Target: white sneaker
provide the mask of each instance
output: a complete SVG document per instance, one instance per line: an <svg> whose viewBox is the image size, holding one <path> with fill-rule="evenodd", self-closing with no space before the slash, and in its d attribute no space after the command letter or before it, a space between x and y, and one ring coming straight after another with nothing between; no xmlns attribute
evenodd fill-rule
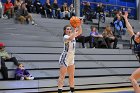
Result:
<svg viewBox="0 0 140 93"><path fill-rule="evenodd" d="M4 14L3 19L7 19L9 18L5 15Z"/></svg>
<svg viewBox="0 0 140 93"><path fill-rule="evenodd" d="M34 21L31 22L33 26L35 23Z"/></svg>
<svg viewBox="0 0 140 93"><path fill-rule="evenodd" d="M4 16L1 16L1 19L4 19Z"/></svg>
<svg viewBox="0 0 140 93"><path fill-rule="evenodd" d="M24 80L24 77L21 77L20 80Z"/></svg>
<svg viewBox="0 0 140 93"><path fill-rule="evenodd" d="M29 80L33 80L35 78L33 76L29 76Z"/></svg>

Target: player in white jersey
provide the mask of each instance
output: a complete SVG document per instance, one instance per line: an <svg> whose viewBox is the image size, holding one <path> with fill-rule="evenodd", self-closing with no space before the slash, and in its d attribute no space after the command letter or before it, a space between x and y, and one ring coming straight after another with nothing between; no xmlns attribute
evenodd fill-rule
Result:
<svg viewBox="0 0 140 93"><path fill-rule="evenodd" d="M60 57L59 62L60 66L60 70L58 82L58 93L62 93L63 84L64 82L65 76L68 72L69 79L70 93L74 93L74 77L75 67L74 63L75 51L75 46L76 42L75 37L76 37L82 33L82 29L81 26L80 26L76 28L75 27L73 32L72 29L72 27L70 25L66 25L63 30L64 30L63 38L64 40L64 48L63 52Z"/></svg>

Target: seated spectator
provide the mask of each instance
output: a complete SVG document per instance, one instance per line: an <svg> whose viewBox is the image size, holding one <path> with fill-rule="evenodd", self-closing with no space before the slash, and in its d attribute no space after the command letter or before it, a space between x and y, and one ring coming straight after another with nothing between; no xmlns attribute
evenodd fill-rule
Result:
<svg viewBox="0 0 140 93"><path fill-rule="evenodd" d="M114 23L117 19L119 15L120 17L119 13L116 13L115 18L114 16L113 22L110 23L111 27L115 27Z"/></svg>
<svg viewBox="0 0 140 93"><path fill-rule="evenodd" d="M42 6L41 2L39 1L41 0L35 0L33 6L34 4L35 10L36 8L36 13L39 14L40 13L40 9Z"/></svg>
<svg viewBox="0 0 140 93"><path fill-rule="evenodd" d="M96 12L96 18L100 18L99 17L102 13L105 17L104 12L104 8L102 3L100 3L97 5Z"/></svg>
<svg viewBox="0 0 140 93"><path fill-rule="evenodd" d="M14 62L15 65L18 65L18 62L16 58L14 57L10 57L10 55L6 52L5 48L5 44L1 42L0 43L0 50L1 64L1 72L4 80L7 80L8 78L8 70L5 64L5 62L10 61Z"/></svg>
<svg viewBox="0 0 140 93"><path fill-rule="evenodd" d="M123 16L121 11L118 11L116 14L116 15L113 20L113 23L111 22L112 27L115 27L114 22L117 21L117 20L120 15L120 19L123 25L123 28L126 28L126 24ZM115 32L114 31L114 33L115 33Z"/></svg>
<svg viewBox="0 0 140 93"><path fill-rule="evenodd" d="M84 20L85 19L89 21L93 19L91 18L95 15L92 14L92 10L90 4L90 2L86 2L84 5L83 10L83 15L85 16Z"/></svg>
<svg viewBox="0 0 140 93"><path fill-rule="evenodd" d="M76 42L78 42L82 43L82 48L85 48L85 36L80 35L75 38L76 40Z"/></svg>
<svg viewBox="0 0 140 93"><path fill-rule="evenodd" d="M109 25L107 26L106 27L102 34L105 39L106 42L108 46L108 48L111 48L111 43L115 43L113 45L113 49L117 48L117 44L118 40L117 37L114 36L112 32L111 27Z"/></svg>
<svg viewBox="0 0 140 93"><path fill-rule="evenodd" d="M61 19L61 9L59 7L56 12L58 20L59 19Z"/></svg>
<svg viewBox="0 0 140 93"><path fill-rule="evenodd" d="M91 12L91 9L90 2L86 2L85 4L84 2L83 13L85 16L86 14Z"/></svg>
<svg viewBox="0 0 140 93"><path fill-rule="evenodd" d="M33 80L35 78L23 67L25 66L21 63L19 63L15 72L15 79L18 80Z"/></svg>
<svg viewBox="0 0 140 93"><path fill-rule="evenodd" d="M60 11L58 4L57 5L57 0L54 0L54 3L52 5L52 9L53 17L56 18L60 18L60 14L61 16Z"/></svg>
<svg viewBox="0 0 140 93"><path fill-rule="evenodd" d="M49 2L46 0L46 3L44 4L44 8L46 12L48 18L52 18L52 8Z"/></svg>
<svg viewBox="0 0 140 93"><path fill-rule="evenodd" d="M25 0L27 10L29 13L34 12L34 8L32 0Z"/></svg>
<svg viewBox="0 0 140 93"><path fill-rule="evenodd" d="M69 7L70 17L75 16L75 9L72 3Z"/></svg>
<svg viewBox="0 0 140 93"><path fill-rule="evenodd" d="M19 8L20 10L20 7L23 2L24 1L19 0L15 0L14 7L14 11L16 12Z"/></svg>
<svg viewBox="0 0 140 93"><path fill-rule="evenodd" d="M126 23L121 11L119 11L120 18L123 24L123 28L126 28ZM124 12L123 11L123 13L124 13Z"/></svg>
<svg viewBox="0 0 140 93"><path fill-rule="evenodd" d="M76 40L76 42L78 42L82 43L82 48L86 48L85 43L88 42L89 42L89 45L91 49L92 47L92 37L90 36L84 37L86 36L80 35L75 38Z"/></svg>
<svg viewBox="0 0 140 93"><path fill-rule="evenodd" d="M25 3L22 3L20 8L17 12L16 16L17 18L21 23L22 24L26 22L27 22L28 25L30 19L31 22L33 26L34 24L34 22L32 17L31 14L29 14L26 8L26 7Z"/></svg>
<svg viewBox="0 0 140 93"><path fill-rule="evenodd" d="M70 19L70 13L68 9L67 3L64 3L61 8L61 18L68 19Z"/></svg>
<svg viewBox="0 0 140 93"><path fill-rule="evenodd" d="M3 8L1 0L0 1L0 18L3 18Z"/></svg>
<svg viewBox="0 0 140 93"><path fill-rule="evenodd" d="M40 8L40 13L42 18L46 18L47 16L46 17L46 12L43 6L41 7Z"/></svg>
<svg viewBox="0 0 140 93"><path fill-rule="evenodd" d="M91 29L90 36L92 36L93 40L92 40L95 47L98 48L108 48L108 47L101 33L100 35L97 30L94 26L91 26Z"/></svg>
<svg viewBox="0 0 140 93"><path fill-rule="evenodd" d="M120 35L125 35L126 31L126 28L124 28L123 23L121 20L121 17L119 16L117 16L117 19L114 23L115 28L120 38L122 36Z"/></svg>
<svg viewBox="0 0 140 93"><path fill-rule="evenodd" d="M4 5L4 16L5 14L8 18L8 19L13 17L14 13L13 4L12 5L11 0L7 0L5 4Z"/></svg>

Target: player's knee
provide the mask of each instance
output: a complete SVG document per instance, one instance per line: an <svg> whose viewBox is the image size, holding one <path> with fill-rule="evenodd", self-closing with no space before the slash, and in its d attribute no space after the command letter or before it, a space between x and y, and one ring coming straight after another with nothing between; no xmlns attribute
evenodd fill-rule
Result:
<svg viewBox="0 0 140 93"><path fill-rule="evenodd" d="M59 79L60 81L64 81L65 77L64 76L60 76Z"/></svg>

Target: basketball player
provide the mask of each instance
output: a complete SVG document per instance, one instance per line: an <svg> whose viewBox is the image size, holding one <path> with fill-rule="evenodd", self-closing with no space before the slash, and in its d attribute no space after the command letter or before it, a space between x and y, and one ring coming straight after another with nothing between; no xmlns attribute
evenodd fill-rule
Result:
<svg viewBox="0 0 140 93"><path fill-rule="evenodd" d="M82 30L81 26L82 22L79 27L75 28L74 27L74 31L72 31L72 27L69 25L67 25L63 28L64 32L63 36L64 42L64 48L63 52L60 57L59 62L60 66L60 70L58 82L58 93L62 93L62 89L64 80L65 78L65 76L68 72L69 80L70 92L68 93L74 93L74 77L75 67L74 63L75 51L75 46L76 42L75 37L80 36L78 35L82 34Z"/></svg>
<svg viewBox="0 0 140 93"><path fill-rule="evenodd" d="M132 27L129 22L128 19L128 14L126 11L124 17L126 24L127 30L132 38L134 42L135 45L134 48L135 51L139 51L140 53L140 32L138 32L135 34ZM139 68L135 70L132 74L129 79L130 79L131 82L134 89L135 93L140 93L140 89L139 85L137 81L140 77L140 68Z"/></svg>

